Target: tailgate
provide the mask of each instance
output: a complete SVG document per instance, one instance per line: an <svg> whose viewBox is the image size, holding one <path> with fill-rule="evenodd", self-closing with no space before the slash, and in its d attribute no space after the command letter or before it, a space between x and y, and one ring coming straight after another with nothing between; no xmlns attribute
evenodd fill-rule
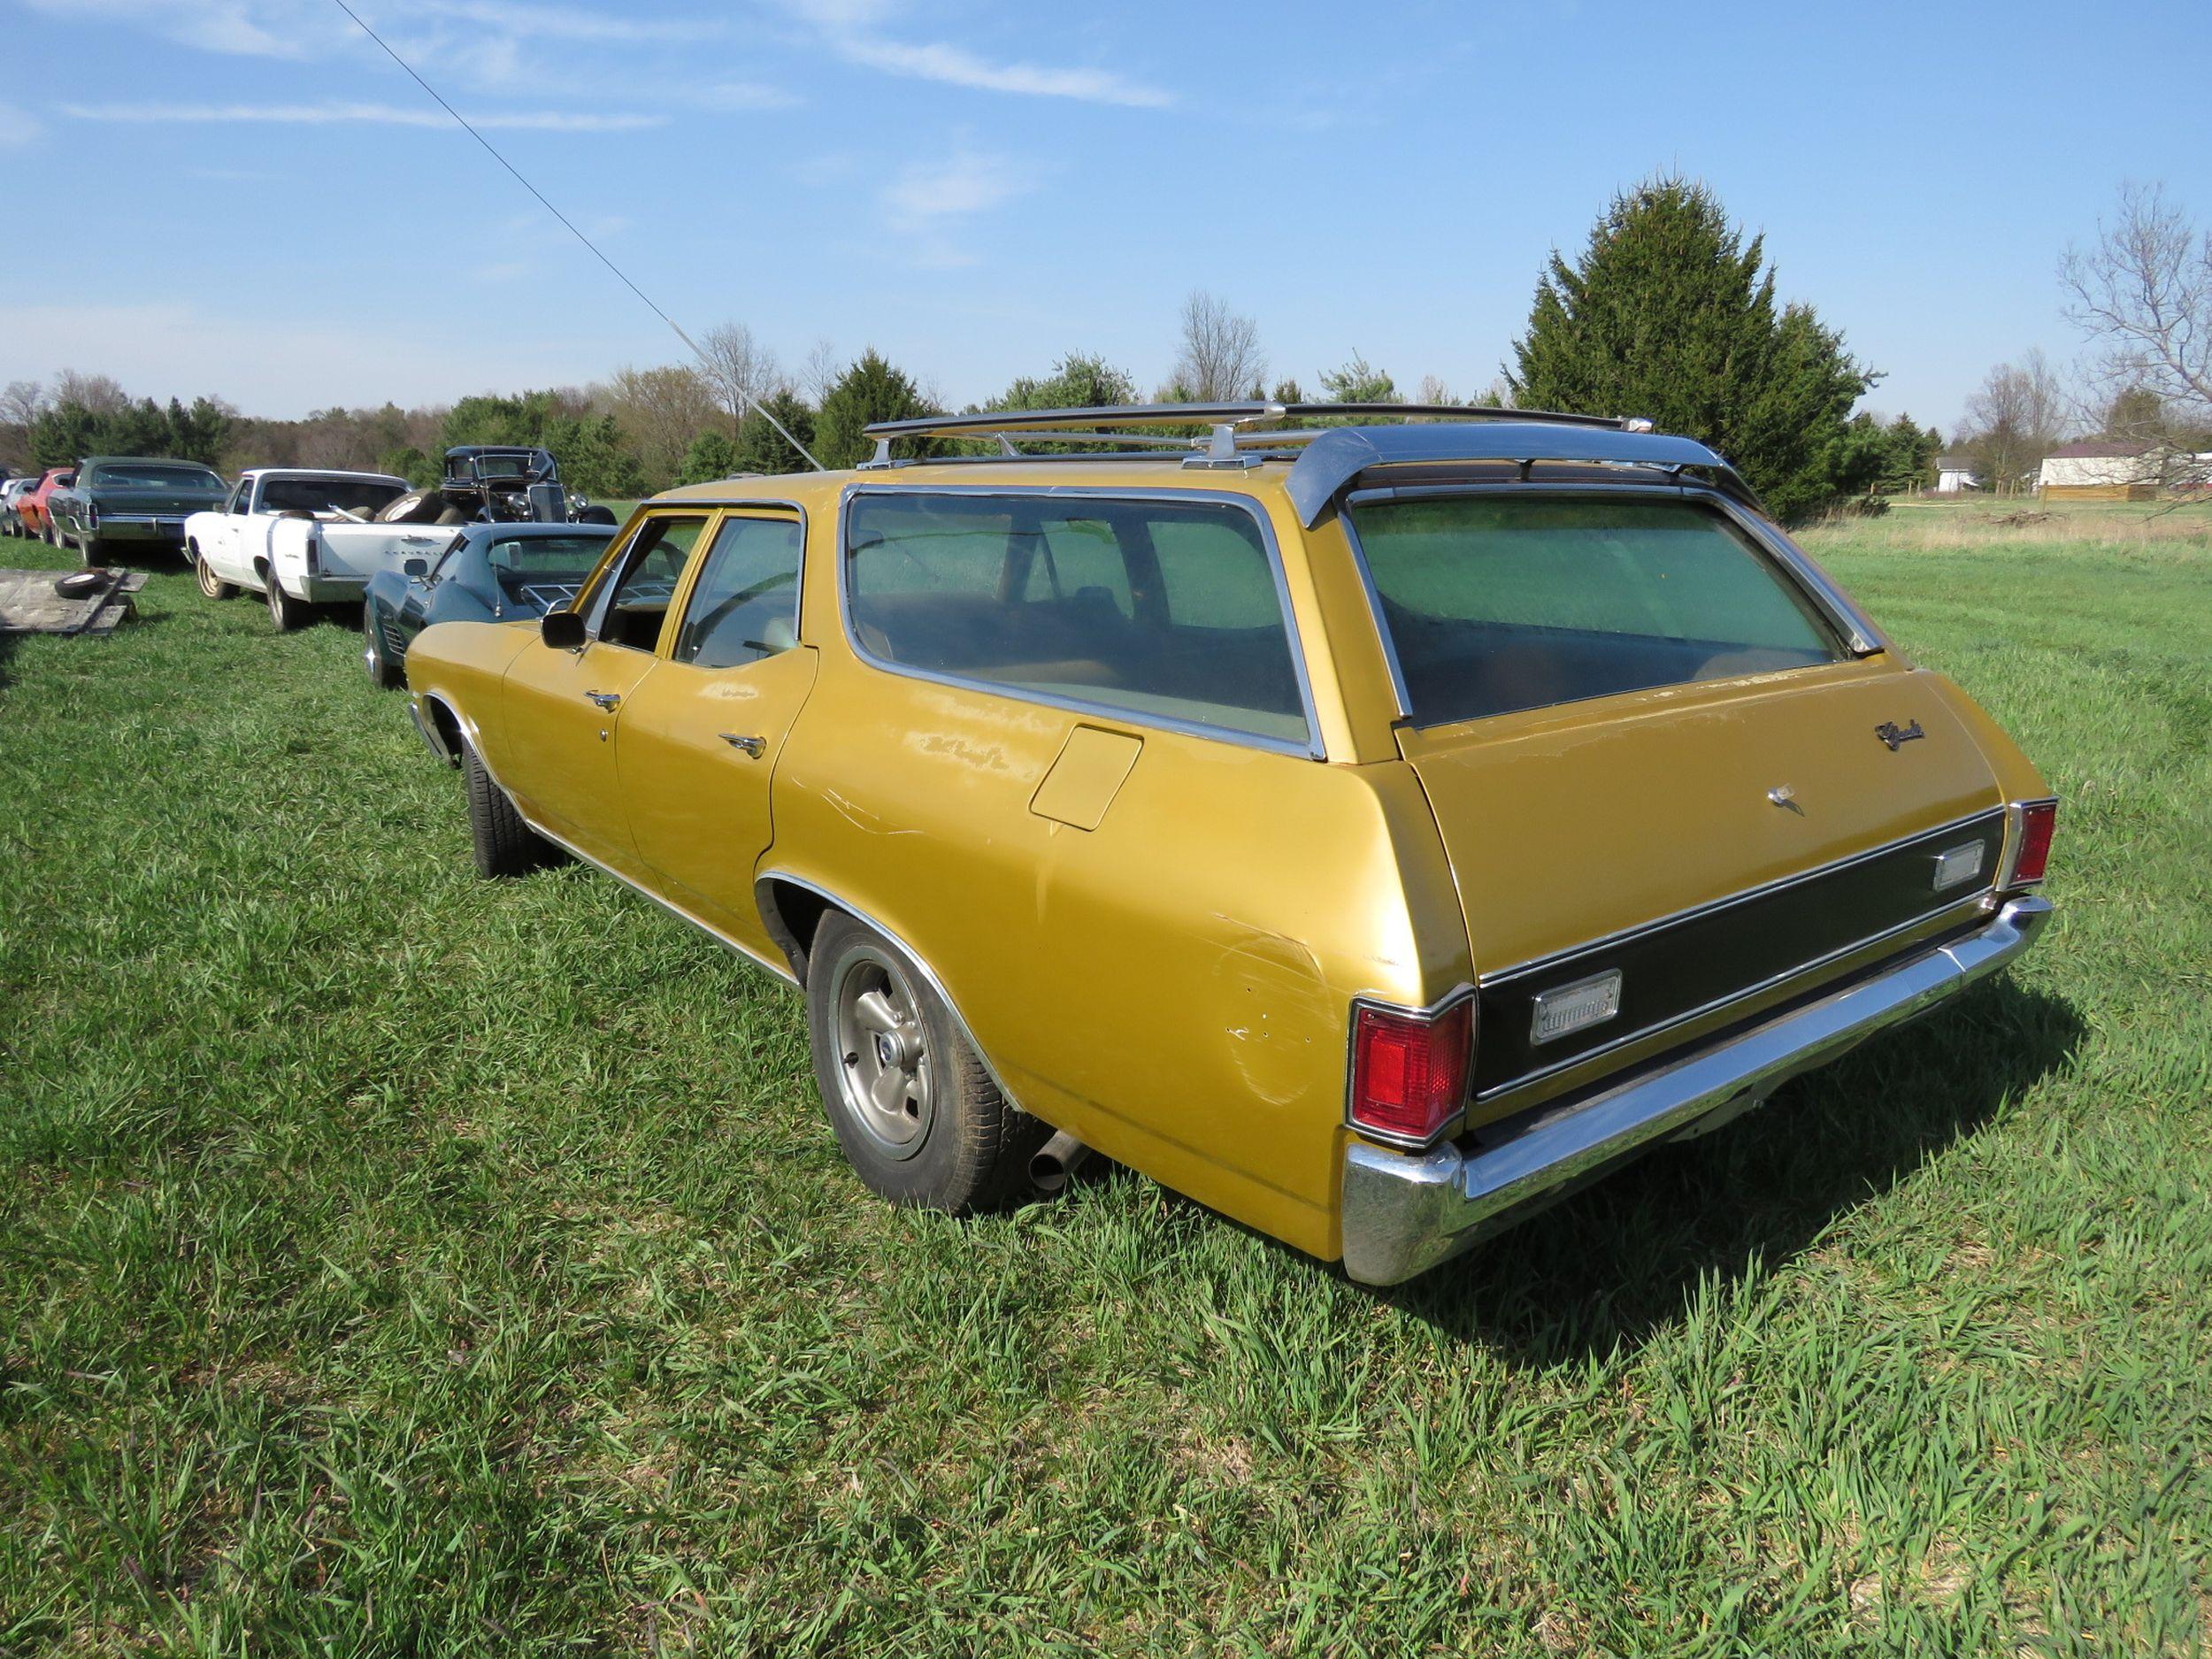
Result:
<svg viewBox="0 0 2212 1659"><path fill-rule="evenodd" d="M409 558L419 557L433 561L456 539L459 530L448 526L406 527L326 522L316 526L321 548L321 567L324 574L367 578L385 570L399 571Z"/></svg>
<svg viewBox="0 0 2212 1659"><path fill-rule="evenodd" d="M1485 1094L1697 1014L1970 901L1994 881L2001 847L2001 799L1990 768L1929 677L1884 664L1852 663L1724 684L1690 685L1402 734L1401 746L1424 786L1452 865L1481 987L1477 1089ZM1620 972L1619 1012L1590 1028L1538 1043L1531 1033L1534 999L1544 991ZM1981 841L1978 874L1938 890L1936 854ZM1877 728L1915 728L1924 734L1892 744Z"/></svg>

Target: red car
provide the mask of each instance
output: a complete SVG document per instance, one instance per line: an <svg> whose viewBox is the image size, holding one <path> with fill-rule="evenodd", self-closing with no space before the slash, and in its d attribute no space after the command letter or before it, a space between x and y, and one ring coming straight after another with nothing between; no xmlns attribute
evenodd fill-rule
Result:
<svg viewBox="0 0 2212 1659"><path fill-rule="evenodd" d="M35 488L23 495L17 505L17 514L25 533L54 543L55 536L51 517L48 510L48 498L55 488L70 485L74 480L74 468L63 467L46 470Z"/></svg>

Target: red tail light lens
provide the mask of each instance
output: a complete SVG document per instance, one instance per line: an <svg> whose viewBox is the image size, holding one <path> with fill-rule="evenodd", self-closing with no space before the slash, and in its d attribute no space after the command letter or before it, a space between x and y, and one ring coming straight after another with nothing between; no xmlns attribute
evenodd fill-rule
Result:
<svg viewBox="0 0 2212 1659"><path fill-rule="evenodd" d="M2055 827L2056 802L2027 803L2018 808L2020 839L2014 859L2009 885L2024 885L2041 881L2045 877Z"/></svg>
<svg viewBox="0 0 2212 1659"><path fill-rule="evenodd" d="M1472 1000L1469 998L1431 1018L1361 1006L1355 1014L1353 1068L1349 1116L1353 1126L1383 1139L1406 1144L1427 1145L1459 1117L1463 1108L1472 1041Z"/></svg>

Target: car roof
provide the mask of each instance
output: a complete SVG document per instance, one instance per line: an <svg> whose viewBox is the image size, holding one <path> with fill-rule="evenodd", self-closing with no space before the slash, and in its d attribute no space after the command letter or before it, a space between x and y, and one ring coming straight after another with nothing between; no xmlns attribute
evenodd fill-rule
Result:
<svg viewBox="0 0 2212 1659"><path fill-rule="evenodd" d="M181 457L133 455L92 455L84 457L76 465L85 466L112 464L148 465L151 464L197 467L212 472L217 470L207 464Z"/></svg>
<svg viewBox="0 0 2212 1659"><path fill-rule="evenodd" d="M1540 467L1546 481L1601 482L1672 489L1701 484L1760 511L1757 499L1723 458L1694 439L1650 432L1645 423L1494 411L1483 419L1362 424L1242 433L1217 422L1214 442L1156 434L1166 421L1187 430L1213 405L1136 410L1004 414L887 423L869 430L879 439L935 434L997 442L1002 454L874 463L850 470L726 480L666 491L655 503L782 501L810 508L830 507L849 486L958 487L970 489L1202 492L1283 500L1309 528L1348 490L1364 481L1402 485L1467 478L1530 479ZM1020 453L1018 442L1073 438L1074 430L1033 430L1040 421L1086 426L1093 415L1139 427L1122 441L1147 447L1072 454ZM1235 405L1220 408L1281 414L1279 407ZM1085 442L1116 442L1101 434Z"/></svg>
<svg viewBox="0 0 2212 1659"><path fill-rule="evenodd" d="M239 478L300 477L346 479L407 485L408 480L397 475L342 469L290 467L258 467L242 470Z"/></svg>

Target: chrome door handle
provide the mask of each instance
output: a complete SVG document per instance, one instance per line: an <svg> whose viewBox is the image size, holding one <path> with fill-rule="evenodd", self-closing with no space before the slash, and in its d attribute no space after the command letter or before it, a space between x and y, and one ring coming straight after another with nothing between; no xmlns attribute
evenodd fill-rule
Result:
<svg viewBox="0 0 2212 1659"><path fill-rule="evenodd" d="M762 736L747 736L726 733L718 733L722 740L754 758L758 758L764 753L765 741Z"/></svg>
<svg viewBox="0 0 2212 1659"><path fill-rule="evenodd" d="M603 710L611 710L622 701L619 694L587 691L584 695Z"/></svg>

